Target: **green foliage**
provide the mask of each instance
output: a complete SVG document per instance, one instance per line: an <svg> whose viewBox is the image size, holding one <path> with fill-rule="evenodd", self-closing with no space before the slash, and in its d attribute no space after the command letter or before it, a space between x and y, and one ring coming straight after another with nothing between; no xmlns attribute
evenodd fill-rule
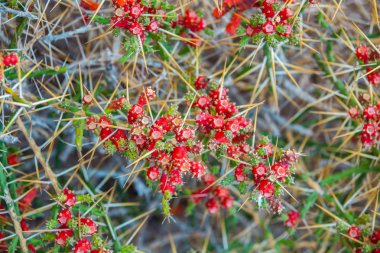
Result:
<svg viewBox="0 0 380 253"><path fill-rule="evenodd" d="M234 175L228 174L230 175L228 175L220 182L222 186L227 186L231 184L235 181L235 179Z"/></svg>
<svg viewBox="0 0 380 253"><path fill-rule="evenodd" d="M126 245L128 246L123 246L121 249L121 253L136 253L137 251L136 247L133 245Z"/></svg>

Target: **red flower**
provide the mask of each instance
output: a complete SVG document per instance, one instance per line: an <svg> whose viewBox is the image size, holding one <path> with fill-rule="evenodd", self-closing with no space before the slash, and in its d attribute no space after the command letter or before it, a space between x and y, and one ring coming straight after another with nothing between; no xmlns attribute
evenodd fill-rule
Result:
<svg viewBox="0 0 380 253"><path fill-rule="evenodd" d="M74 206L76 202L76 198L74 192L66 188L62 192L65 197L64 201L63 202L66 206L70 207Z"/></svg>
<svg viewBox="0 0 380 253"><path fill-rule="evenodd" d="M97 230L97 226L93 220L89 218L80 218L80 223L83 225L85 225L89 227L88 234L90 235L94 234Z"/></svg>
<svg viewBox="0 0 380 253"><path fill-rule="evenodd" d="M271 171L275 174L278 180L282 180L287 176L288 172L288 165L284 163L279 162L275 162L271 167Z"/></svg>
<svg viewBox="0 0 380 253"><path fill-rule="evenodd" d="M80 2L81 7L87 10L96 11L99 7L99 3L89 0L81 0L81 4Z"/></svg>
<svg viewBox="0 0 380 253"><path fill-rule="evenodd" d="M367 46L363 45L356 48L356 55L357 59L358 59L364 62L365 63L367 63L369 59L369 48Z"/></svg>
<svg viewBox="0 0 380 253"><path fill-rule="evenodd" d="M9 166L13 166L17 164L21 163L19 156L15 154L11 154L7 156L7 163Z"/></svg>
<svg viewBox="0 0 380 253"><path fill-rule="evenodd" d="M173 185L169 182L168 177L166 174L162 174L161 177L160 184L161 192L164 193L167 191L168 191L172 194L175 194L175 189Z"/></svg>
<svg viewBox="0 0 380 253"><path fill-rule="evenodd" d="M373 244L377 244L380 240L380 228L379 230L375 230L369 237L370 240Z"/></svg>
<svg viewBox="0 0 380 253"><path fill-rule="evenodd" d="M140 6L138 5L132 5L129 10L130 15L131 17L136 19L140 17L142 13L142 10Z"/></svg>
<svg viewBox="0 0 380 253"><path fill-rule="evenodd" d="M361 231L360 227L356 226L350 226L347 232L347 234L348 236L353 238L355 239L359 239L360 237L360 229Z"/></svg>
<svg viewBox="0 0 380 253"><path fill-rule="evenodd" d="M351 107L350 109L349 107L349 112L348 112L350 117L353 119L356 119L359 115L359 111L357 107Z"/></svg>
<svg viewBox="0 0 380 253"><path fill-rule="evenodd" d="M258 182L259 181L261 181L264 177L267 172L267 170L264 164L262 163L258 164L257 166L253 166L252 169L253 179Z"/></svg>
<svg viewBox="0 0 380 253"><path fill-rule="evenodd" d="M203 18L198 16L198 15L195 11L191 10L186 10L185 14L184 16L179 18L178 23L179 24L185 28L187 28L193 32L198 32L204 30L206 27L206 22Z"/></svg>
<svg viewBox="0 0 380 253"><path fill-rule="evenodd" d="M244 169L245 165L243 164L239 164L235 169L235 177L236 181L241 182L245 181L247 178L247 174L244 173Z"/></svg>
<svg viewBox="0 0 380 253"><path fill-rule="evenodd" d="M171 154L172 158L174 159L181 160L187 157L187 155L186 148L184 147L175 147Z"/></svg>
<svg viewBox="0 0 380 253"><path fill-rule="evenodd" d="M224 208L228 209L232 207L234 203L234 201L232 197L228 196L228 197L221 199L221 204Z"/></svg>
<svg viewBox="0 0 380 253"><path fill-rule="evenodd" d="M143 116L144 116L144 111L142 107L143 106L137 105L133 105L129 111L127 116L128 118L128 122L131 124L135 123L137 120Z"/></svg>
<svg viewBox="0 0 380 253"><path fill-rule="evenodd" d="M160 174L159 170L157 166L152 166L147 169L147 176L150 180L155 181L157 180Z"/></svg>
<svg viewBox="0 0 380 253"><path fill-rule="evenodd" d="M20 224L22 231L29 231L30 229L28 225L24 219L23 218L20 222Z"/></svg>
<svg viewBox="0 0 380 253"><path fill-rule="evenodd" d="M68 229L64 228L64 229L56 233L55 240L56 243L61 246L65 246L67 242L67 239L73 236L74 234L74 232L70 229Z"/></svg>
<svg viewBox="0 0 380 253"><path fill-rule="evenodd" d="M263 24L263 28L262 31L266 34L273 34L275 31L275 26L272 21L267 21L267 22Z"/></svg>
<svg viewBox="0 0 380 253"><path fill-rule="evenodd" d="M376 118L378 114L377 108L375 106L371 105L368 106L364 109L363 114L364 118L368 121Z"/></svg>
<svg viewBox="0 0 380 253"><path fill-rule="evenodd" d="M9 66L13 66L17 64L18 62L18 58L17 54L10 54L3 57L3 62L4 66L8 67Z"/></svg>
<svg viewBox="0 0 380 253"><path fill-rule="evenodd" d="M197 99L197 100L195 104L199 109L203 110L207 110L211 105L211 101L209 97L205 95L201 96Z"/></svg>
<svg viewBox="0 0 380 253"><path fill-rule="evenodd" d="M27 247L30 253L36 253L36 249L35 248L32 244L28 244Z"/></svg>
<svg viewBox="0 0 380 253"><path fill-rule="evenodd" d="M74 253L89 253L91 250L91 244L88 240L87 238L82 238L84 239L79 240L75 246L74 247Z"/></svg>
<svg viewBox="0 0 380 253"><path fill-rule="evenodd" d="M200 162L196 161L192 161L191 163L190 161L190 170L193 176L197 178L199 178L205 174L206 173L206 169L205 168Z"/></svg>
<svg viewBox="0 0 380 253"><path fill-rule="evenodd" d="M273 184L273 183L268 180L262 180L259 185L259 189L265 198L271 198L274 194L275 188Z"/></svg>
<svg viewBox="0 0 380 253"><path fill-rule="evenodd" d="M296 227L299 221L300 213L297 211L290 211L288 214L288 218L285 222L285 225L289 227L293 227L292 228Z"/></svg>
<svg viewBox="0 0 380 253"><path fill-rule="evenodd" d="M139 23L137 22L132 22L134 23L130 24L129 28L129 32L130 32L134 35L142 35L143 31L143 29Z"/></svg>
<svg viewBox="0 0 380 253"><path fill-rule="evenodd" d="M198 76L194 83L194 85L197 90L204 89L207 85L209 81L205 76Z"/></svg>
<svg viewBox="0 0 380 253"><path fill-rule="evenodd" d="M261 25L254 27L250 25L247 26L245 31L247 36L251 37L256 34L260 33L261 29L262 31L262 27Z"/></svg>
<svg viewBox="0 0 380 253"><path fill-rule="evenodd" d="M284 21L292 17L293 14L291 9L289 8L286 8L282 9L279 13L279 15L281 19L282 20Z"/></svg>
<svg viewBox="0 0 380 253"><path fill-rule="evenodd" d="M65 209L62 209L58 215L57 219L60 224L63 225L67 225L67 224L72 217L72 215L69 209L63 208Z"/></svg>
<svg viewBox="0 0 380 253"><path fill-rule="evenodd" d="M219 205L215 198L211 198L207 201L206 206L206 207L210 214L215 214L219 212Z"/></svg>
<svg viewBox="0 0 380 253"><path fill-rule="evenodd" d="M159 25L157 21L156 20L152 20L146 28L147 30L152 32L156 31L159 27Z"/></svg>
<svg viewBox="0 0 380 253"><path fill-rule="evenodd" d="M209 173L210 174L206 174L203 178L203 180L204 184L208 186L214 183L215 182L215 178L214 175L213 175Z"/></svg>
<svg viewBox="0 0 380 253"><path fill-rule="evenodd" d="M230 196L230 194L227 188L219 186L215 188L214 193L219 199L223 199L226 198Z"/></svg>

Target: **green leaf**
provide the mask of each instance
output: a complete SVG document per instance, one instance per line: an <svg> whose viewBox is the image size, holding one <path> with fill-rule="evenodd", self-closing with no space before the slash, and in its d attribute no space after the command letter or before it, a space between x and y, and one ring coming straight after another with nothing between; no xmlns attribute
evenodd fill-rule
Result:
<svg viewBox="0 0 380 253"><path fill-rule="evenodd" d="M235 181L235 177L232 175L228 175L221 181L221 185L223 186L227 186L231 184L231 183Z"/></svg>
<svg viewBox="0 0 380 253"><path fill-rule="evenodd" d="M345 170L339 173L332 174L332 175L327 177L321 182L321 186L324 186L329 185L338 181L349 176L362 173L375 172L380 172L380 166L372 167L368 167L365 166L361 167L355 167L351 169Z"/></svg>
<svg viewBox="0 0 380 253"><path fill-rule="evenodd" d="M84 202L89 203L93 202L93 197L92 199L91 195L87 194L83 195L79 195L76 197L79 202Z"/></svg>
<svg viewBox="0 0 380 253"><path fill-rule="evenodd" d="M126 245L128 246L123 246L121 249L121 253L136 253L137 251L136 247L133 245Z"/></svg>
<svg viewBox="0 0 380 253"><path fill-rule="evenodd" d="M243 36L240 41L239 43L241 47L245 47L249 42L250 38L249 36Z"/></svg>
<svg viewBox="0 0 380 253"><path fill-rule="evenodd" d="M98 208L94 208L91 210L91 214L95 215L96 216L102 216L104 213L102 209Z"/></svg>
<svg viewBox="0 0 380 253"><path fill-rule="evenodd" d="M83 119L78 119L73 121L73 125L75 128L75 139L76 147L79 153L80 151L81 153L83 141L83 135L85 124L85 120Z"/></svg>
<svg viewBox="0 0 380 253"><path fill-rule="evenodd" d="M67 71L67 67L66 66L64 67L52 69L42 69L34 71L30 73L27 71L21 71L21 76L22 78L26 77L31 78L41 77L48 76L53 76L59 74L65 73ZM5 71L4 74L8 80L13 80L18 78L18 73L12 70L11 72Z"/></svg>
<svg viewBox="0 0 380 253"><path fill-rule="evenodd" d="M322 28L327 28L325 29L329 28L329 24L326 21L322 13L323 12L319 12L317 16L318 23L319 23Z"/></svg>
<svg viewBox="0 0 380 253"><path fill-rule="evenodd" d="M116 27L113 29L113 35L114 37L118 37L120 34L120 28Z"/></svg>
<svg viewBox="0 0 380 253"><path fill-rule="evenodd" d="M131 48L129 48L123 57L121 57L119 61L120 61L121 64L125 64L130 57L135 54L135 49Z"/></svg>
<svg viewBox="0 0 380 253"><path fill-rule="evenodd" d="M247 192L247 184L244 182L240 182L238 186L238 191L239 189L240 194L246 194Z"/></svg>
<svg viewBox="0 0 380 253"><path fill-rule="evenodd" d="M97 16L90 15L90 18L94 20L94 22L100 23L103 24L110 24L110 19L108 18L96 15Z"/></svg>
<svg viewBox="0 0 380 253"><path fill-rule="evenodd" d="M18 243L18 238L16 235L12 240L8 247L8 251L9 253L13 253L16 252L16 248Z"/></svg>
<svg viewBox="0 0 380 253"><path fill-rule="evenodd" d="M204 29L205 34L212 37L214 36L214 31L211 29L207 27Z"/></svg>

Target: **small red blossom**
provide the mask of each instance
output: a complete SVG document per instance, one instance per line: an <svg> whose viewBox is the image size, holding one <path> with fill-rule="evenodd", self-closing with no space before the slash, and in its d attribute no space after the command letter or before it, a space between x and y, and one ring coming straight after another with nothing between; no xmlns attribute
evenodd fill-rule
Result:
<svg viewBox="0 0 380 253"><path fill-rule="evenodd" d="M259 189L265 198L270 198L274 195L275 187L272 182L271 182L268 180L262 180L259 184Z"/></svg>
<svg viewBox="0 0 380 253"><path fill-rule="evenodd" d="M369 53L369 48L367 46L363 45L356 48L356 57L360 60L364 62L362 63L367 63L369 59L370 51Z"/></svg>
<svg viewBox="0 0 380 253"><path fill-rule="evenodd" d="M378 243L380 240L380 229L374 231L373 232L369 237L370 241L374 244L378 244Z"/></svg>
<svg viewBox="0 0 380 253"><path fill-rule="evenodd" d="M361 235L360 232L361 231L360 227L356 226L350 226L348 230L347 229L347 234L348 236L353 238L355 239L359 239Z"/></svg>
<svg viewBox="0 0 380 253"><path fill-rule="evenodd" d="M89 253L91 250L92 249L90 241L86 238L83 238L76 243L74 247L74 253Z"/></svg>
<svg viewBox="0 0 380 253"><path fill-rule="evenodd" d="M206 88L207 85L209 81L207 78L208 77L202 76L198 76L195 81L194 84L195 88L198 90L200 90Z"/></svg>
<svg viewBox="0 0 380 253"><path fill-rule="evenodd" d="M18 58L17 54L9 54L4 56L2 61L5 67L13 66L17 64L18 62Z"/></svg>
<svg viewBox="0 0 380 253"><path fill-rule="evenodd" d="M245 181L246 180L248 176L247 175L244 171L245 165L243 164L239 164L235 169L235 177L236 181L241 182Z"/></svg>
<svg viewBox="0 0 380 253"><path fill-rule="evenodd" d="M299 221L300 213L297 211L290 211L288 214L288 218L285 222L285 225L291 228L292 228L296 227Z"/></svg>
<svg viewBox="0 0 380 253"><path fill-rule="evenodd" d="M159 169L157 166L152 166L147 169L147 176L150 180L155 181L158 179L160 174Z"/></svg>
<svg viewBox="0 0 380 253"><path fill-rule="evenodd" d="M73 191L69 190L70 189L65 188L62 192L64 196L64 198L63 202L66 206L71 207L75 205L76 201L76 197Z"/></svg>
<svg viewBox="0 0 380 253"><path fill-rule="evenodd" d="M206 207L210 214L215 214L219 212L219 208L220 208L218 203L216 199L214 198L210 198L206 203Z"/></svg>
<svg viewBox="0 0 380 253"><path fill-rule="evenodd" d="M87 9L85 10L95 11L99 8L100 4L94 1L88 0L81 0L80 4L82 8Z"/></svg>
<svg viewBox="0 0 380 253"><path fill-rule="evenodd" d="M63 208L59 213L57 218L58 222L62 225L67 225L68 222L72 217L71 211L69 209Z"/></svg>
<svg viewBox="0 0 380 253"><path fill-rule="evenodd" d="M89 218L80 218L80 223L81 225L85 225L89 227L88 234L90 235L94 234L97 230L97 226L93 220Z"/></svg>
<svg viewBox="0 0 380 253"><path fill-rule="evenodd" d="M64 229L56 233L55 240L56 244L57 244L61 246L65 246L67 242L68 239L74 235L74 232L70 229L64 228Z"/></svg>

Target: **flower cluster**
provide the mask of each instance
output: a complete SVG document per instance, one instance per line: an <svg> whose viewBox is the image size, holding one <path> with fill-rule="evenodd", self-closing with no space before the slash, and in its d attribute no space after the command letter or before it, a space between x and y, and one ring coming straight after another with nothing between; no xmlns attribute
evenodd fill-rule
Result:
<svg viewBox="0 0 380 253"><path fill-rule="evenodd" d="M281 207L275 197L280 194L280 183L284 182L288 183L292 181L293 166L297 160L298 156L294 150L278 150L275 155L273 147L265 137L258 146L254 147L250 144L249 140L252 136L252 123L241 116L238 116L238 111L236 106L228 99L228 91L225 87L213 85L208 93L204 92L198 97L193 105L196 115L195 119L198 126L197 131L202 137L207 140L206 146L208 150L213 151L218 157L227 157L233 161L238 161L237 165L234 169L234 178L240 189L245 193L249 188L256 192L261 196L268 200L270 206L273 211L280 212ZM198 77L195 82L195 87L200 90L204 90L204 86L199 84L200 79ZM274 161L268 165L268 159Z"/></svg>
<svg viewBox="0 0 380 253"><path fill-rule="evenodd" d="M17 195L22 196L17 203L18 205L18 210L23 211L30 210L32 206L32 203L35 199L37 195L37 188L32 188L27 190L23 187L19 187L17 190ZM20 163L20 157L16 154L7 154L7 162L8 166L18 166ZM20 226L23 231L30 231L29 225L25 219L20 219ZM0 214L0 218L1 228L8 222L3 222L3 219L8 221L9 217L5 214ZM7 246L5 240L0 243L0 252L7 252ZM32 243L28 243L27 246L28 250L32 253L36 253L35 247ZM2 200L0 200L0 213L5 209L5 202ZM3 229L0 233L0 240L8 236L4 232L7 230Z"/></svg>
<svg viewBox="0 0 380 253"><path fill-rule="evenodd" d="M220 8L215 8L213 12L213 16L218 19L225 15L229 12L233 10L234 10L234 12L229 23L228 23L226 27L226 31L230 34L234 35L235 34L237 29L241 24L242 20L241 21L241 16L245 11L255 7L259 7L259 1L255 0L224 0Z"/></svg>
<svg viewBox="0 0 380 253"><path fill-rule="evenodd" d="M201 39L197 32L200 32L206 29L206 22L204 18L201 17L198 13L193 10L186 10L184 15L179 17L177 21L173 22L173 26L176 26L180 28L180 31L178 32L182 37L190 39L188 43L189 45L194 47L196 46L200 46L201 44Z"/></svg>
<svg viewBox="0 0 380 253"><path fill-rule="evenodd" d="M18 58L17 54L10 54L3 56L2 61L2 63L3 63L5 67L14 66L18 63Z"/></svg>
<svg viewBox="0 0 380 253"><path fill-rule="evenodd" d="M380 139L380 103L372 103L370 97L366 95L361 96L360 100L362 104L360 108L356 107L350 107L348 113L351 119L362 123L362 129L360 135L362 144L367 148L375 146L378 146Z"/></svg>
<svg viewBox="0 0 380 253"><path fill-rule="evenodd" d="M126 99L122 98L114 100L109 107L115 110L127 110L128 130L128 135L124 130L111 128L111 121L106 116L102 116L99 121L95 122L99 125L99 136L103 140L105 149L111 153L118 151L123 155L135 160L140 156L146 156L150 166L146 169L147 178L152 181L159 181L161 191L164 193L167 191L171 194L176 194L176 188L183 184L182 177L188 173L197 178L201 177L205 172L205 168L201 162L193 158L202 151L202 143L195 141L195 129L189 126L185 126L184 122L179 113L173 110L167 114L157 118L154 122L149 115L149 107L146 103L155 97L154 91L150 88L146 88L139 98L136 104L130 105L126 105ZM94 118L89 118L88 123L90 129Z"/></svg>
<svg viewBox="0 0 380 253"><path fill-rule="evenodd" d="M205 199L206 199L205 205L207 209L210 214L217 214L220 210L220 206L227 210L233 206L234 201L229 191L226 187L220 186L215 184L215 180L216 180L214 175L208 172L202 179L204 186L196 190L192 194L192 201L196 204Z"/></svg>
<svg viewBox="0 0 380 253"><path fill-rule="evenodd" d="M197 198L197 202L204 198L208 199L207 206L211 213L215 213L219 208L219 204L227 209L232 206L233 200L226 188L214 184L213 175L209 173L205 163L207 159L201 159L203 152L208 150L211 155L221 158L226 158L237 164L232 177L241 188L245 185L254 192L265 198L272 209L279 212L281 207L276 198L281 192L280 188L281 184L290 183L293 166L297 159L297 154L291 150L279 150L275 153L272 145L264 138L258 146L254 147L250 141L252 141L253 130L251 122L238 114L238 110L235 104L231 102L228 96L228 89L213 83L209 86L209 80L204 76L198 76L194 81L194 88L198 92L188 93L185 97L190 110L187 116L182 116L176 106L171 105L167 112L153 117L151 104L156 95L154 90L149 87L145 89L134 104L129 104L126 98L122 96L112 101L106 110L110 115L94 116L89 117L87 121L88 129L92 130L98 134L106 151L110 153L118 152L134 161L143 159L146 166L145 170L147 179L151 184L157 185L167 201L172 196L178 194L187 179L192 177L201 180L206 186L207 190L201 189L207 196ZM127 122L119 121L115 124L112 118L112 113L121 110L126 116ZM220 176L219 170L214 176ZM167 205L163 202L164 210Z"/></svg>
<svg viewBox="0 0 380 253"><path fill-rule="evenodd" d="M380 229L372 229L371 218L369 215L364 214L362 217L356 219L355 223L350 225L342 222L338 223L337 226L338 231L343 234L346 234L348 238L351 238L353 242L353 247L355 247L354 252L357 253L380 253Z"/></svg>
<svg viewBox="0 0 380 253"><path fill-rule="evenodd" d="M141 40L143 45L145 40L145 31L155 32L160 26L160 21L164 19L165 15L165 11L158 6L153 6L152 4L144 5L141 1L127 0L114 0L113 3L115 9L114 14L111 18L112 23L114 27L120 28L124 29L134 36L138 36ZM159 18L155 17L159 15Z"/></svg>
<svg viewBox="0 0 380 253"><path fill-rule="evenodd" d="M124 31L123 46L126 52L121 61L123 63L131 56L143 49L146 53L155 50L159 50L160 47L154 48L148 43L154 41L166 41L165 33L156 33L159 28L171 27L171 23L178 18L174 12L174 6L165 1L151 0L113 0L114 11L110 19L99 19L99 23L112 23L113 31L114 36L119 36L123 30Z"/></svg>
<svg viewBox="0 0 380 253"><path fill-rule="evenodd" d="M252 16L249 23L245 27L245 34L248 38L252 38L254 43L258 43L263 40L271 46L276 46L277 44L282 42L287 43L289 42L294 44L298 44L299 39L298 38L297 31L299 26L299 22L298 18L294 16L291 6L284 3L290 1L264 0L260 7L260 12Z"/></svg>
<svg viewBox="0 0 380 253"><path fill-rule="evenodd" d="M98 227L92 218L80 217L80 213L76 214L75 213L85 209L91 210L84 204L92 202L91 196L85 195L76 196L73 191L66 188L58 195L57 199L60 203L61 208L56 216L56 218L48 221L46 226L50 229L54 229L58 230L55 235L55 243L59 248L60 250L64 251L72 247L72 251L75 253L88 253L109 252L104 247L104 241L97 235ZM92 209L96 208L92 205Z"/></svg>
<svg viewBox="0 0 380 253"><path fill-rule="evenodd" d="M366 71L367 73L366 77L369 82L373 85L376 86L380 84L380 70L379 65L380 57L379 48L373 49L368 47L364 45L363 45L356 48L356 56L359 62L367 65L374 66L376 67L366 67Z"/></svg>

